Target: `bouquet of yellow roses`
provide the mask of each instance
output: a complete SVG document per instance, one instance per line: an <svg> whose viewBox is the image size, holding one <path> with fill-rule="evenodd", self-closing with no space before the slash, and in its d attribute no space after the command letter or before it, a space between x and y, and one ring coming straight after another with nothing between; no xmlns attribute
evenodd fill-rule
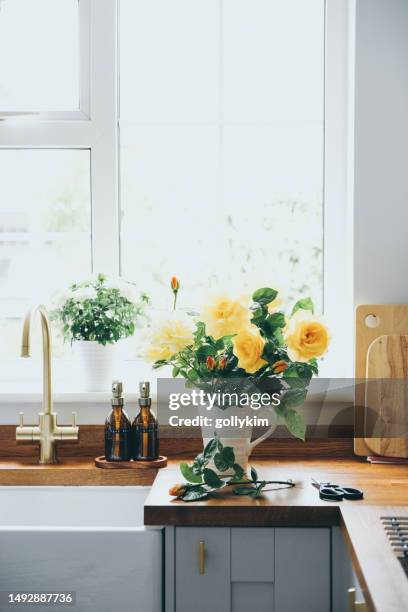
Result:
<svg viewBox="0 0 408 612"><path fill-rule="evenodd" d="M193 386L210 390L229 387L236 381L243 385L270 393L280 392L282 398L279 406L274 406L278 416L283 418L290 432L301 439L305 438L305 424L295 408L304 402L311 378L318 373L318 360L326 353L330 339L327 327L315 316L313 303L310 298L301 299L294 306L289 317L282 310L282 302L276 290L271 288L260 288L252 295L252 304L245 298L231 300L224 297L214 298L212 302L206 305L193 328L178 318L170 320L152 335L152 343L147 352L147 357L154 362L153 368L171 365L173 376L182 376Z"/></svg>

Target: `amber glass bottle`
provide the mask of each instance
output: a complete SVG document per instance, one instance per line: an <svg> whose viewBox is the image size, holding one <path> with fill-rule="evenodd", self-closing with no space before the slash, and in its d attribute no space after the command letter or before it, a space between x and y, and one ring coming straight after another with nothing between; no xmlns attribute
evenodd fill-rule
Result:
<svg viewBox="0 0 408 612"><path fill-rule="evenodd" d="M150 385L147 381L139 384L140 396L138 402L139 402L140 410L133 423L132 428L132 445L133 449L132 453L134 460L156 460L159 456L159 436L157 419L151 410Z"/></svg>
<svg viewBox="0 0 408 612"><path fill-rule="evenodd" d="M132 429L130 420L123 408L122 383L115 380L112 384L112 409L105 422L105 458L110 461L127 461L131 459L131 435Z"/></svg>

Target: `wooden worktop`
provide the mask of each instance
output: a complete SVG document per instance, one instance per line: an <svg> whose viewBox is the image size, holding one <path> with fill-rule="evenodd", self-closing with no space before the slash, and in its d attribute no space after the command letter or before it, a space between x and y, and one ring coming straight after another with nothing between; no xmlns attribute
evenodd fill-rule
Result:
<svg viewBox="0 0 408 612"><path fill-rule="evenodd" d="M156 478L145 504L145 523L152 525L267 525L271 524L292 525L298 524L309 525L332 525L340 523L340 508L347 507L353 508L376 505L381 506L387 505L408 506L408 466L396 465L375 465L351 459L327 459L277 460L253 461L260 479L273 480L282 480L291 479L297 485L293 488L265 492L262 498L254 500L245 496L234 495L228 489L224 489L211 499L190 503L186 503L170 497L168 491L172 485L183 480L177 465L172 464L167 468L160 471ZM310 484L313 476L316 480L357 487L364 489L364 499L360 501L327 502L319 499L318 491Z"/></svg>
<svg viewBox="0 0 408 612"><path fill-rule="evenodd" d="M360 506L356 507L344 506L340 508L342 530L352 559L354 569L356 573L370 612L405 612L408 608L408 579L399 561L393 552L381 520L382 516L408 517L408 506Z"/></svg>
<svg viewBox="0 0 408 612"><path fill-rule="evenodd" d="M58 485L69 486L122 486L141 485L148 486L152 484L157 474L157 469L144 468L136 470L132 469L121 469L109 470L97 468L93 459L89 458L69 458L60 463L53 465L40 465L31 459L20 459L16 460L6 459L0 459L0 486L54 486Z"/></svg>

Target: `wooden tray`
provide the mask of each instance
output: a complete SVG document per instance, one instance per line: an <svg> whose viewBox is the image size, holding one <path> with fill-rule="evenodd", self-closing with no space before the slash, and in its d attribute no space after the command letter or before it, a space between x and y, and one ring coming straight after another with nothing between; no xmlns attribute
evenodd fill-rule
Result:
<svg viewBox="0 0 408 612"><path fill-rule="evenodd" d="M161 455L157 460L145 461L134 460L128 461L107 461L104 456L100 456L95 459L95 466L99 468L106 469L156 469L161 468L167 466L167 457Z"/></svg>

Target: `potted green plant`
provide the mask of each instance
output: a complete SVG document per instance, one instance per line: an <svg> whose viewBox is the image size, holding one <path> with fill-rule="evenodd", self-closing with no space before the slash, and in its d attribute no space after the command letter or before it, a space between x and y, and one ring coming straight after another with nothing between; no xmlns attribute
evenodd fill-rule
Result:
<svg viewBox="0 0 408 612"><path fill-rule="evenodd" d="M148 298L145 294L136 292L133 285L120 280L109 279L101 273L95 277L81 282L71 284L68 291L61 294L56 298L58 305L52 312L52 318L61 325L65 341L69 341L77 347L84 371L86 391L103 391L109 389L113 376L117 354L117 344L120 340L134 335L137 318L143 315Z"/></svg>
<svg viewBox="0 0 408 612"><path fill-rule="evenodd" d="M251 442L252 427L228 432L226 438L219 438L223 444L234 449L236 461L246 470L249 456L256 445L272 433L276 425L275 415L283 420L291 433L302 440L305 436L305 423L296 409L304 403L311 378L318 374L318 361L327 351L330 339L328 330L322 321L314 315L314 307L311 298L303 298L296 303L288 316L283 312L281 300L277 290L270 288L261 288L254 292L252 299L219 297L215 298L203 308L199 320L194 320L191 332L184 323L173 320L162 329L155 329L146 356L154 362L153 367L172 366L174 377L182 375L190 385L214 394L220 391L247 391L247 395L259 390L271 395L277 392L281 395L279 404L271 404L271 417L269 430L260 438ZM213 436L202 428L205 447ZM225 410L225 406L214 406L213 410Z"/></svg>

